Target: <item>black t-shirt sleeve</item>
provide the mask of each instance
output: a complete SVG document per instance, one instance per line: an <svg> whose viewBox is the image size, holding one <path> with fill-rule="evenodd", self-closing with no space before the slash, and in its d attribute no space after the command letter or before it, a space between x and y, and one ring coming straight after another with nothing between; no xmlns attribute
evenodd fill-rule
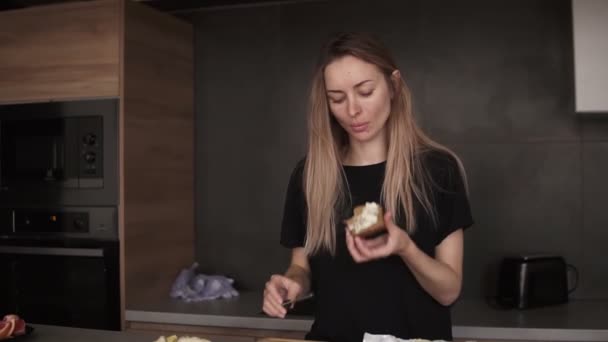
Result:
<svg viewBox="0 0 608 342"><path fill-rule="evenodd" d="M292 173L288 184L284 207L281 230L280 244L285 247L290 248L303 247L305 242L306 228L306 217L305 196L303 190L303 181L304 161L300 161L295 168Z"/></svg>
<svg viewBox="0 0 608 342"><path fill-rule="evenodd" d="M450 156L445 156L437 166L441 168L440 173L440 188L437 196L438 198L437 212L438 222L438 229L436 241L436 245L440 244L445 238L458 229L466 229L474 224L467 192L465 185L464 176L461 172L455 159Z"/></svg>

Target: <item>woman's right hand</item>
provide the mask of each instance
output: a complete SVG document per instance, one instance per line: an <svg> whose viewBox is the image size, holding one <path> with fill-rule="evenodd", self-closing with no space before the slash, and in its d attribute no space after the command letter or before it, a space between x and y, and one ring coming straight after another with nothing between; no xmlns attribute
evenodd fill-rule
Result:
<svg viewBox="0 0 608 342"><path fill-rule="evenodd" d="M289 278L282 275L272 275L270 279L266 284L264 294L263 310L268 316L275 317L284 318L288 310L283 305L283 301L288 300L295 301L302 293L302 286L297 282Z"/></svg>

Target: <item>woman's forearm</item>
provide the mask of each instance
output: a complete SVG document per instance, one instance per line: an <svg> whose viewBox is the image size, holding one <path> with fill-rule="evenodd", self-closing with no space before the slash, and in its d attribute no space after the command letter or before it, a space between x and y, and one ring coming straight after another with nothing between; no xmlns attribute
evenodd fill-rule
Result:
<svg viewBox="0 0 608 342"><path fill-rule="evenodd" d="M310 277L309 272L305 269L295 264L291 264L285 273L285 276L295 281L302 287L301 296L308 294L310 291Z"/></svg>
<svg viewBox="0 0 608 342"><path fill-rule="evenodd" d="M448 265L429 256L418 248L413 242L407 250L402 252L400 256L409 268L421 286L436 300L443 305L450 305L458 298L461 288L461 276Z"/></svg>

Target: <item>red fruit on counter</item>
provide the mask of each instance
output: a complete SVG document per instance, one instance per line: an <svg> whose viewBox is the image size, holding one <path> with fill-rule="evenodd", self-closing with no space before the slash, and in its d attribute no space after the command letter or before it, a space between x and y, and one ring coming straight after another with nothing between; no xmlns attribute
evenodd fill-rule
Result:
<svg viewBox="0 0 608 342"><path fill-rule="evenodd" d="M12 335L13 332L15 327L15 323L14 319L9 321L4 321L0 322L0 340L7 338Z"/></svg>
<svg viewBox="0 0 608 342"><path fill-rule="evenodd" d="M9 326L8 328L9 323L8 322L0 321L0 340L2 340L8 337L7 334L8 330Z"/></svg>
<svg viewBox="0 0 608 342"><path fill-rule="evenodd" d="M21 318L17 315L13 314L9 314L4 316L3 321L11 321L11 320L15 321L20 319Z"/></svg>
<svg viewBox="0 0 608 342"><path fill-rule="evenodd" d="M26 331L26 324L24 320L23 319L19 319L15 321L15 326L14 330L12 334L14 336L24 335Z"/></svg>

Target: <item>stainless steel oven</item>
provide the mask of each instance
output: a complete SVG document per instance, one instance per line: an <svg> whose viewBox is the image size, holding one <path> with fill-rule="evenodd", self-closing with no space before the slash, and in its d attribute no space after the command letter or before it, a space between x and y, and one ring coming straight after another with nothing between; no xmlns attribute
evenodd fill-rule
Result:
<svg viewBox="0 0 608 342"><path fill-rule="evenodd" d="M32 323L112 330L120 330L119 244L117 230L116 209L111 207L66 207L59 209L37 208L0 208L0 269L2 273L0 284L0 312L16 313Z"/></svg>

